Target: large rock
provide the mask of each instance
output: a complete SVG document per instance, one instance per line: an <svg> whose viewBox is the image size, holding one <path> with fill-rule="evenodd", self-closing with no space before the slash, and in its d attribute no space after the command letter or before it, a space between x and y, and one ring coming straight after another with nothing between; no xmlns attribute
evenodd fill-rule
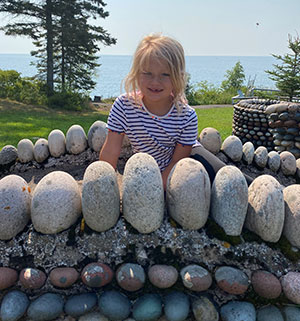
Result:
<svg viewBox="0 0 300 321"><path fill-rule="evenodd" d="M0 222L1 220L0 229L0 240L6 240L10 239L15 236L24 229L30 218L30 204L31 200L30 189L27 184L25 180L21 177L16 175L8 175L0 180Z"/></svg>
<svg viewBox="0 0 300 321"><path fill-rule="evenodd" d="M83 180L82 199L82 211L86 224L92 229L99 232L106 231L115 225L119 217L120 209L120 197L116 174L114 169L109 163L102 161L97 161L89 165L85 172Z"/></svg>
<svg viewBox="0 0 300 321"><path fill-rule="evenodd" d="M277 172L279 170L280 166L280 157L278 153L279 152L274 151L270 151L268 154L268 166L272 171Z"/></svg>
<svg viewBox="0 0 300 321"><path fill-rule="evenodd" d="M7 145L3 147L0 152L0 166L3 165L7 165L16 161L18 155L17 154L17 150L14 146L10 145Z"/></svg>
<svg viewBox="0 0 300 321"><path fill-rule="evenodd" d="M58 129L56 129L51 131L48 137L48 145L51 156L55 157L59 157L65 154L66 148L66 141L64 133L60 130Z"/></svg>
<svg viewBox="0 0 300 321"><path fill-rule="evenodd" d="M268 151L266 147L262 146L259 146L255 151L254 156L254 160L257 166L259 166L261 168L265 168L267 164L268 160Z"/></svg>
<svg viewBox="0 0 300 321"><path fill-rule="evenodd" d="M245 227L257 234L265 241L273 242L277 242L281 235L283 227L285 214L284 211L284 204L283 191L282 187L276 179L269 175L263 175L256 178L249 187L248 192L248 209L245 223Z"/></svg>
<svg viewBox="0 0 300 321"><path fill-rule="evenodd" d="M252 142L246 142L243 146L243 155L242 157L245 162L249 165L252 163L254 156L254 150L255 152L254 146Z"/></svg>
<svg viewBox="0 0 300 321"><path fill-rule="evenodd" d="M247 212L248 202L248 186L245 178L241 171L237 167L231 166L225 166L218 171L212 186L211 197L211 214L213 218L224 230L227 235L235 236L240 235L243 227Z"/></svg>
<svg viewBox="0 0 300 321"><path fill-rule="evenodd" d="M170 216L176 221L185 229L196 230L204 226L207 220L209 212L211 192L210 190L211 186L209 177L203 165L199 162L190 158L185 158L177 162L170 173L167 182L167 205Z"/></svg>
<svg viewBox="0 0 300 321"><path fill-rule="evenodd" d="M239 162L242 158L243 154L243 146L241 141L238 137L234 136L228 136L224 141L222 145L221 149L231 160L235 162Z"/></svg>
<svg viewBox="0 0 300 321"><path fill-rule="evenodd" d="M201 132L199 138L200 142L205 148L211 152L211 153L216 154L220 151L222 143L222 140L219 131L218 132L215 128L207 127L209 128L204 128Z"/></svg>
<svg viewBox="0 0 300 321"><path fill-rule="evenodd" d="M49 152L48 143L47 139L41 138L37 140L34 146L34 150L33 151L35 160L40 163L41 163L46 160L49 156Z"/></svg>
<svg viewBox="0 0 300 321"><path fill-rule="evenodd" d="M99 152L101 149L105 141L107 135L107 131L108 131L106 127L106 123L98 120L99 121L95 121L91 126L88 132L88 143L89 147L93 149L94 151Z"/></svg>
<svg viewBox="0 0 300 321"><path fill-rule="evenodd" d="M66 148L69 154L78 154L84 151L87 147L87 138L83 128L79 125L72 125L68 130L66 136Z"/></svg>
<svg viewBox="0 0 300 321"><path fill-rule="evenodd" d="M295 156L291 153L287 151L285 151L280 154L281 165L281 169L283 173L283 174L288 176L290 175L294 175L296 172L297 168L296 164L296 160Z"/></svg>
<svg viewBox="0 0 300 321"><path fill-rule="evenodd" d="M123 197L122 202L124 218L136 229L141 233L149 233L159 228L163 220L164 208L164 193L161 174L158 166L153 157L145 153L137 153L128 160L125 167L123 178L122 195Z"/></svg>
<svg viewBox="0 0 300 321"><path fill-rule="evenodd" d="M80 191L77 183L72 176L65 172L59 171L48 173L37 185L32 198L31 209L31 218L35 229L40 232L46 234L53 234L58 233L68 228L75 223L81 213L81 200Z"/></svg>
<svg viewBox="0 0 300 321"><path fill-rule="evenodd" d="M31 140L27 139L23 139L21 140L20 140L17 146L17 150L18 158L21 163L26 163L32 161L34 158L33 152L34 146Z"/></svg>

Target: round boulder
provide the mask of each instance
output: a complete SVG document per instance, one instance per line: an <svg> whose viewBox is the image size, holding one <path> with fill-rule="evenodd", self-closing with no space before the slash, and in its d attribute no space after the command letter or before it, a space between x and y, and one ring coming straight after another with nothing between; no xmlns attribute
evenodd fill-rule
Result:
<svg viewBox="0 0 300 321"><path fill-rule="evenodd" d="M6 240L10 239L15 236L24 229L30 218L30 205L31 199L30 190L27 183L22 177L15 175L8 175L0 180L0 222L1 220L0 229L0 240Z"/></svg>
<svg viewBox="0 0 300 321"><path fill-rule="evenodd" d="M207 270L202 267L198 265L190 265L185 267L180 271L180 275L182 279L182 281L185 287L186 287L190 290L199 292L207 290L211 285L212 283L212 279L211 275Z"/></svg>
<svg viewBox="0 0 300 321"><path fill-rule="evenodd" d="M13 321L21 319L22 317L25 313L30 302L26 294L22 292L17 290L13 290L5 294L2 301L1 306L1 320L4 321Z"/></svg>
<svg viewBox="0 0 300 321"><path fill-rule="evenodd" d="M184 321L188 317L190 304L189 299L189 297L185 294L181 292L175 291L172 292L168 294L167 294L164 300L164 312L167 320L178 321Z"/></svg>
<svg viewBox="0 0 300 321"><path fill-rule="evenodd" d="M3 147L0 152L0 166L3 165L7 165L12 163L16 161L18 154L17 155L17 150L14 146L10 145L7 145Z"/></svg>
<svg viewBox="0 0 300 321"><path fill-rule="evenodd" d="M48 145L51 156L55 157L59 157L65 154L66 148L66 141L64 133L60 130L58 129L56 129L51 131L48 137Z"/></svg>
<svg viewBox="0 0 300 321"><path fill-rule="evenodd" d="M81 273L81 278L84 284L85 284L90 287L98 288L110 283L113 277L113 272L109 266L103 263L94 262L96 263L91 263L85 266Z"/></svg>
<svg viewBox="0 0 300 321"><path fill-rule="evenodd" d="M166 194L167 204L169 215L185 229L194 230L199 229L204 226L208 218L209 212L211 193L211 186L209 177L203 165L199 162L190 158L184 158L179 161L175 165L168 176Z"/></svg>
<svg viewBox="0 0 300 321"><path fill-rule="evenodd" d="M258 270L252 274L251 279L251 283L255 292L262 297L269 299L274 299L280 296L282 289L281 284L277 277L268 271Z"/></svg>
<svg viewBox="0 0 300 321"><path fill-rule="evenodd" d="M42 271L37 269L31 268L24 268L20 273L19 280L23 287L27 289L37 289L41 288L44 284L46 280L46 274Z"/></svg>
<svg viewBox="0 0 300 321"><path fill-rule="evenodd" d="M49 157L49 153L48 142L46 139L42 138L41 138L37 140L34 146L33 152L34 154L34 158L38 163L42 163L43 162Z"/></svg>
<svg viewBox="0 0 300 321"><path fill-rule="evenodd" d="M66 136L66 148L68 153L73 154L79 154L83 152L87 147L87 138L83 128L79 125L72 125L68 130Z"/></svg>
<svg viewBox="0 0 300 321"><path fill-rule="evenodd" d="M61 267L57 267L59 268L54 268L50 273L49 278L50 282L55 286L61 288L67 288L73 285L77 280L79 276L79 274L76 270L75 268Z"/></svg>
<svg viewBox="0 0 300 321"><path fill-rule="evenodd" d="M208 298L204 296L200 296L192 302L192 310L196 321L219 321L219 314L213 302L211 302Z"/></svg>
<svg viewBox="0 0 300 321"><path fill-rule="evenodd" d="M121 287L126 290L131 292L136 291L142 288L144 285L146 278L144 270L141 266L137 264L127 263L122 265L117 269L116 274L116 278L119 285Z"/></svg>
<svg viewBox="0 0 300 321"><path fill-rule="evenodd" d="M212 153L215 154L216 154L220 151L222 143L222 140L219 131L218 132L215 128L207 127L209 128L204 128L201 132L199 138L200 143L208 150Z"/></svg>
<svg viewBox="0 0 300 321"><path fill-rule="evenodd" d="M39 232L46 234L53 234L58 233L68 228L73 224L74 224L81 214L81 197L78 185L74 178L66 172L59 171L55 171L46 175L37 185L34 191L31 204L31 218L35 229Z"/></svg>
<svg viewBox="0 0 300 321"><path fill-rule="evenodd" d="M238 137L231 135L233 136L228 136L224 141L222 145L221 149L231 160L235 162L239 162L242 158L243 154L243 146L241 141Z"/></svg>
<svg viewBox="0 0 300 321"><path fill-rule="evenodd" d="M281 168L282 171L284 175L288 176L291 175L295 175L297 168L296 164L296 160L295 156L291 153L287 151L285 151L280 154Z"/></svg>
<svg viewBox="0 0 300 321"><path fill-rule="evenodd" d="M252 142L246 142L243 146L243 155L242 157L245 162L249 165L252 163L254 156L254 150L255 152L254 146Z"/></svg>
<svg viewBox="0 0 300 321"><path fill-rule="evenodd" d="M300 304L300 273L298 272L289 272L281 278L281 282L284 294L289 300L296 304Z"/></svg>
<svg viewBox="0 0 300 321"><path fill-rule="evenodd" d="M227 303L221 307L220 311L221 319L223 321L256 321L256 311L254 306L252 303L239 301L229 301L231 302Z"/></svg>
<svg viewBox="0 0 300 321"><path fill-rule="evenodd" d="M101 149L105 141L107 134L107 132L106 123L98 120L99 121L95 121L91 126L88 132L88 143L89 147L93 149L94 151L99 152Z"/></svg>
<svg viewBox="0 0 300 321"><path fill-rule="evenodd" d="M275 151L270 151L268 154L268 166L273 172L277 172L279 170L280 166L280 155Z"/></svg>
<svg viewBox="0 0 300 321"><path fill-rule="evenodd" d="M135 321L154 321L158 319L161 315L162 311L162 302L159 296L160 295L152 294L144 294L136 300L133 306L132 315Z"/></svg>
<svg viewBox="0 0 300 321"><path fill-rule="evenodd" d="M148 274L149 279L153 285L159 288L168 288L172 286L176 283L178 276L178 274L177 269L170 265L158 265L158 264L150 267Z"/></svg>
<svg viewBox="0 0 300 321"><path fill-rule="evenodd" d="M34 146L31 140L27 139L24 139L20 140L17 146L17 150L18 158L21 163L26 163L31 161L34 159L34 155L33 152Z"/></svg>
<svg viewBox="0 0 300 321"><path fill-rule="evenodd" d="M261 146L257 148L254 153L254 160L257 166L261 168L265 168L267 164L268 158L268 151L266 147L262 146Z"/></svg>
<svg viewBox="0 0 300 321"><path fill-rule="evenodd" d="M270 305L259 308L257 311L257 321L284 321L284 319L281 312L280 312L279 308L278 308L273 305Z"/></svg>

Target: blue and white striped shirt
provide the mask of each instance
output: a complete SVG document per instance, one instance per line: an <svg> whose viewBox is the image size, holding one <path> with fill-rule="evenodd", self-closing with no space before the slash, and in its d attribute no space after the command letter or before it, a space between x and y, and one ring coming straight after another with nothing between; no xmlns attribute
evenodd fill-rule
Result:
<svg viewBox="0 0 300 321"><path fill-rule="evenodd" d="M171 160L176 144L187 145L195 145L198 132L198 123L197 116L194 109L185 104L179 114L174 104L166 115L161 116L157 116L149 112L144 105L136 105L132 99L128 99L127 95L123 94L116 99L113 105L108 118L107 128L112 131L126 134L130 141L134 152L144 152L149 154L154 157L161 171L165 169Z"/></svg>

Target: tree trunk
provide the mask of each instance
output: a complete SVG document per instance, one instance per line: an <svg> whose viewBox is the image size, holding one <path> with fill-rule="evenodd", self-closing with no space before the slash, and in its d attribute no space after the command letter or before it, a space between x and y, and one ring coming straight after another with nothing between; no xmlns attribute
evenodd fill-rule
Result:
<svg viewBox="0 0 300 321"><path fill-rule="evenodd" d="M50 96L53 94L54 90L54 86L53 65L53 34L52 13L52 0L47 0L46 3L46 31L47 37L46 35L47 49L47 95Z"/></svg>

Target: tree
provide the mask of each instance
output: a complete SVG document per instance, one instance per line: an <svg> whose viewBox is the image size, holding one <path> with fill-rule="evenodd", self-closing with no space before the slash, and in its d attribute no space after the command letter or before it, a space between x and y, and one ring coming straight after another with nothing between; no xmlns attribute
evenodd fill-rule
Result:
<svg viewBox="0 0 300 321"><path fill-rule="evenodd" d="M225 75L226 79L222 82L221 87L224 91L232 89L236 90L241 88L245 79L245 76L243 67L240 62L239 60L231 70L227 70Z"/></svg>
<svg viewBox="0 0 300 321"><path fill-rule="evenodd" d="M294 38L290 35L288 35L288 48L293 52L282 56L273 54L272 56L281 61L283 63L281 65L277 64L272 65L276 68L272 71L267 70L266 72L271 76L268 77L276 82L276 86L280 91L282 95L287 95L291 101L295 95L300 95L300 39L298 35Z"/></svg>

